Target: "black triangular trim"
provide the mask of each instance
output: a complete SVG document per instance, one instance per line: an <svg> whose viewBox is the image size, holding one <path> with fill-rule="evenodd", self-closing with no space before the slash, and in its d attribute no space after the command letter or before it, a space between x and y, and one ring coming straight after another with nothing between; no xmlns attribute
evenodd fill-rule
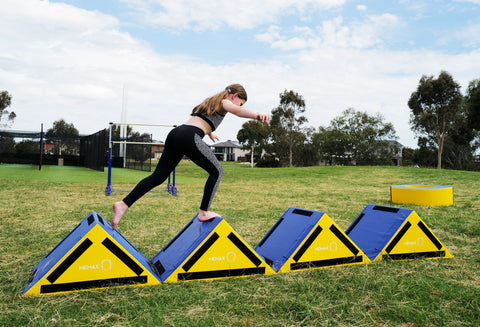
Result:
<svg viewBox="0 0 480 327"><path fill-rule="evenodd" d="M391 254L383 255L382 258L384 260L404 260L409 259L428 258L445 257L446 254L445 251L430 251L428 252L421 252L409 253Z"/></svg>
<svg viewBox="0 0 480 327"><path fill-rule="evenodd" d="M256 256L254 252L247 247L232 231L228 236L228 238L245 256L257 267L263 262Z"/></svg>
<svg viewBox="0 0 480 327"><path fill-rule="evenodd" d="M127 266L138 276L145 270L140 266L128 255L119 247L108 238L105 238L102 244Z"/></svg>
<svg viewBox="0 0 480 327"><path fill-rule="evenodd" d="M232 277L243 276L247 275L260 274L265 274L265 267L255 267L257 268L238 269L224 270L208 271L185 273L179 273L177 276L179 280L189 280L206 279L213 278Z"/></svg>
<svg viewBox="0 0 480 327"><path fill-rule="evenodd" d="M386 249L386 252L389 253L393 250L393 248L397 245L400 240L405 234L411 226L411 223L407 221L406 223L399 232L388 246Z"/></svg>
<svg viewBox="0 0 480 327"><path fill-rule="evenodd" d="M427 227L422 221L419 221L417 225L419 226L419 227L424 233L431 241L437 248L439 251L442 247L442 245L438 240L431 232Z"/></svg>
<svg viewBox="0 0 480 327"><path fill-rule="evenodd" d="M186 273L203 255L215 242L219 237L219 236L215 231L210 238L198 249L195 253L182 267Z"/></svg>
<svg viewBox="0 0 480 327"><path fill-rule="evenodd" d="M291 263L290 268L292 270L296 270L312 268L316 268L346 264L363 262L363 256L356 256L352 257L347 257L330 259L314 261L294 263Z"/></svg>
<svg viewBox="0 0 480 327"><path fill-rule="evenodd" d="M351 251L355 256L360 252L356 245L351 242L336 226L332 224L329 229L336 235L339 240Z"/></svg>
<svg viewBox="0 0 480 327"><path fill-rule="evenodd" d="M127 277L107 279L86 281L67 283L52 284L42 285L40 291L41 294L45 294L63 292L88 289L105 287L119 285L146 284L148 280L147 276L135 276L133 277Z"/></svg>
<svg viewBox="0 0 480 327"><path fill-rule="evenodd" d="M89 239L87 238L60 264L47 278L47 279L50 283L54 283L76 260L94 243Z"/></svg>
<svg viewBox="0 0 480 327"><path fill-rule="evenodd" d="M316 228L304 243L301 248L297 251L293 258L294 262L298 262L303 255L310 246L315 240L322 231L323 229L319 226L316 227Z"/></svg>

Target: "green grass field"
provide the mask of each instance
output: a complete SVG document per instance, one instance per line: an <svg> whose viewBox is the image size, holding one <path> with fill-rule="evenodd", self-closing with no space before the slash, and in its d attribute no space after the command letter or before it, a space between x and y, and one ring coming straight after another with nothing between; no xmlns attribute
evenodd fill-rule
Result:
<svg viewBox="0 0 480 327"><path fill-rule="evenodd" d="M40 172L36 166L0 165L0 326L369 326L478 326L480 322L480 173L473 172L397 167L323 167L262 169L229 163L212 206L253 248L289 206L326 212L344 231L368 203L414 209L451 253L454 259L387 262L321 269L269 276L176 283L156 286L112 288L53 296L25 297L21 295L33 267L89 213L94 210L110 221L112 203L122 199L125 193L104 196L107 174L77 167L44 166ZM119 225L120 232L147 257L151 258L165 246L197 212L206 176L202 170L189 162L182 162L177 171L178 197L160 193L148 194L131 207ZM449 207L428 207L390 203L389 188L391 184L433 184L454 186L455 204ZM148 173L118 169L113 174L113 189L129 190Z"/></svg>

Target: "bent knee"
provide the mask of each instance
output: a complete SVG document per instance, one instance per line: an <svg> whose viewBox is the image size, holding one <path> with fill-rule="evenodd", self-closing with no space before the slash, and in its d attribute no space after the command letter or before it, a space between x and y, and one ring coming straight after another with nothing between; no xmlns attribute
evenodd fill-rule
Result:
<svg viewBox="0 0 480 327"><path fill-rule="evenodd" d="M212 169L209 174L210 174L210 176L215 178L217 179L221 179L223 175L224 169L222 165L217 165L216 164L215 169Z"/></svg>

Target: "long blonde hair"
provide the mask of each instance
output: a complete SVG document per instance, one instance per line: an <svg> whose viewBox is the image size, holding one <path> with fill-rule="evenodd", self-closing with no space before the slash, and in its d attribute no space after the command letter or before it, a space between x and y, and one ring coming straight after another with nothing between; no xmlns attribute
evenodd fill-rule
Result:
<svg viewBox="0 0 480 327"><path fill-rule="evenodd" d="M198 113L196 114L208 115L217 114L223 109L222 104L222 100L226 98L229 94L233 94L237 93L239 98L243 99L243 100L247 101L247 94L245 90L242 85L238 84L231 84L222 91L217 94L206 99L200 104L195 107L192 111L192 114Z"/></svg>

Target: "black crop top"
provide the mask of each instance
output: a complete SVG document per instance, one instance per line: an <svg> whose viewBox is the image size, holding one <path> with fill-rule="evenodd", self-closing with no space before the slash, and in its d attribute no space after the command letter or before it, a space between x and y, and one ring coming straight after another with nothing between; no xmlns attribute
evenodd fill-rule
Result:
<svg viewBox="0 0 480 327"><path fill-rule="evenodd" d="M206 115L201 114L197 113L192 113L191 116L196 116L201 118L209 124L213 132L214 131L217 130L216 129L224 119L225 115L218 114Z"/></svg>

